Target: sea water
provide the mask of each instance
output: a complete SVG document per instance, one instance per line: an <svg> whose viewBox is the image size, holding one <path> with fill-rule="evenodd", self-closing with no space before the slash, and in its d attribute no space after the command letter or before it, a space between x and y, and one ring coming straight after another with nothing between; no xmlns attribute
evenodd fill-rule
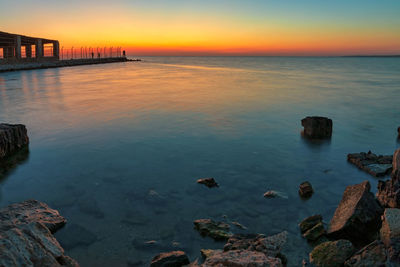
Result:
<svg viewBox="0 0 400 267"><path fill-rule="evenodd" d="M146 266L157 253L173 250L184 250L192 260L201 259L200 248L222 248L225 243L202 237L193 228L193 220L205 218L229 222L238 222L248 228L244 231L231 224L232 233L261 233L269 235L288 230L288 242L284 250L291 266L299 266L311 248L301 236L297 223L309 215L322 214L325 222L329 222L346 186L369 180L375 193L378 180L346 162L347 153L370 151L379 154L391 154L400 144L397 138L397 128L400 124L400 58L304 57L145 57L142 62L132 62L0 73L0 122L26 124L30 139L29 156L0 180L0 207L28 199L37 199L58 210L68 221L67 225L56 233L56 237L66 250L66 254L74 258L83 266ZM311 141L301 137L301 119L311 115L325 116L333 119L333 134L331 140ZM298 185L304 181L310 181L316 191L310 200L302 200L298 195ZM196 183L197 178L214 177L221 187L211 189ZM265 199L262 194L270 189L283 192L288 198Z"/></svg>

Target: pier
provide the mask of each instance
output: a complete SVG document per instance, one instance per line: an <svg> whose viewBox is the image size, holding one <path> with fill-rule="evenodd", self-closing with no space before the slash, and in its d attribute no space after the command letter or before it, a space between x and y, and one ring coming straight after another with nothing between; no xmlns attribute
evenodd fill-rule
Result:
<svg viewBox="0 0 400 267"><path fill-rule="evenodd" d="M129 61L121 47L109 47L99 48L85 47L64 49L64 47L60 47L59 41L43 38L32 37L4 32L0 31L0 72L22 70L49 68L63 67L83 65L111 63Z"/></svg>

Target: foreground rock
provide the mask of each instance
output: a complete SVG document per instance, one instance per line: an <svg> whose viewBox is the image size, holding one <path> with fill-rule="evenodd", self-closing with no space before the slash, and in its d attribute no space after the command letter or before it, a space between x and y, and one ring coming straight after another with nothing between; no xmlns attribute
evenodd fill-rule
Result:
<svg viewBox="0 0 400 267"><path fill-rule="evenodd" d="M322 220L322 216L320 215L313 215L303 220L299 225L301 232L303 235L303 237L312 242L317 241L322 242L322 237L324 237L326 233Z"/></svg>
<svg viewBox="0 0 400 267"><path fill-rule="evenodd" d="M202 184L203 184L209 188L215 187L219 187L218 183L216 182L214 178L202 178L197 180L197 183Z"/></svg>
<svg viewBox="0 0 400 267"><path fill-rule="evenodd" d="M287 231L268 237L259 234L237 235L233 235L226 243L223 250L203 250L203 255L207 258L202 266L237 266L241 267L254 266L282 266L286 263L286 259L280 252L287 239Z"/></svg>
<svg viewBox="0 0 400 267"><path fill-rule="evenodd" d="M315 226L320 223L322 223L322 216L320 215L314 215L309 217L308 217L303 220L299 225L302 234L309 230Z"/></svg>
<svg viewBox="0 0 400 267"><path fill-rule="evenodd" d="M379 229L380 229L381 223L380 217L383 213L383 209L370 191L370 184L367 180L362 183L350 186L347 187L343 195L342 199L331 220L328 231L328 235L336 239L342 238L351 240L355 244L360 245L367 244L374 240Z"/></svg>
<svg viewBox="0 0 400 267"><path fill-rule="evenodd" d="M387 259L385 247L381 241L376 240L370 244L360 250L356 253L349 259L345 262L344 266L349 267L357 267L378 266L389 266L391 265L386 265Z"/></svg>
<svg viewBox="0 0 400 267"><path fill-rule="evenodd" d="M195 229L199 231L201 235L206 236L208 236L216 240L226 240L232 236L232 234L228 231L230 230L230 226L226 223L222 222L216 222L210 219L200 219L194 221Z"/></svg>
<svg viewBox="0 0 400 267"><path fill-rule="evenodd" d="M314 191L310 182L306 181L302 183L301 183L299 187L299 194L301 197L306 199L311 197L314 192Z"/></svg>
<svg viewBox="0 0 400 267"><path fill-rule="evenodd" d="M0 266L79 266L76 261L69 257L64 255L64 251L52 234L65 224L66 220L55 210L49 208L46 204L33 200L29 200L20 203L14 204L0 210Z"/></svg>
<svg viewBox="0 0 400 267"><path fill-rule="evenodd" d="M394 209L390 208L385 210L383 217L382 227L380 231L381 239L388 250L388 255L391 261L396 262L400 265L400 209Z"/></svg>
<svg viewBox="0 0 400 267"><path fill-rule="evenodd" d="M397 149L394 154L392 163L393 167L393 170L391 175L391 179L386 181L378 181L378 187L377 198L382 206L392 208L400 208L400 149Z"/></svg>
<svg viewBox="0 0 400 267"><path fill-rule="evenodd" d="M343 266L344 262L354 253L355 249L350 241L341 239L336 241L328 241L321 244L315 247L309 256L311 263L317 266L332 267Z"/></svg>
<svg viewBox="0 0 400 267"><path fill-rule="evenodd" d="M278 258L269 257L262 253L261 252L245 250L231 250L233 251L228 251L220 253L215 253L210 257L206 259L202 266L204 267L219 266L223 267L224 266L247 267L279 267L283 266L282 261Z"/></svg>
<svg viewBox="0 0 400 267"><path fill-rule="evenodd" d="M162 253L153 258L151 263L150 266L153 267L180 267L186 265L190 263L188 258L186 254L182 251L174 251L170 252Z"/></svg>
<svg viewBox="0 0 400 267"><path fill-rule="evenodd" d="M27 130L25 126L21 124L6 124L2 123L0 126L0 160L8 156L17 151L23 147L29 144L29 139L27 134Z"/></svg>
<svg viewBox="0 0 400 267"><path fill-rule="evenodd" d="M332 120L328 118L324 117L312 116L314 117L307 117L301 120L301 123L304 128L304 136L312 138L316 138L318 139L323 138L327 138L331 137L332 133Z"/></svg>
<svg viewBox="0 0 400 267"><path fill-rule="evenodd" d="M392 156L390 155L382 156L384 155L376 155L370 151L367 153L364 152L358 153L347 154L347 160L351 163L355 165L359 168L372 175L376 177L388 175L392 170Z"/></svg>

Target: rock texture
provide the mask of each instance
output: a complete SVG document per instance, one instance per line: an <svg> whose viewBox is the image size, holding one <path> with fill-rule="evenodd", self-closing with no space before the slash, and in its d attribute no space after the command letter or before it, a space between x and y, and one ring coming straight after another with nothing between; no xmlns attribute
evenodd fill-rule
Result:
<svg viewBox="0 0 400 267"><path fill-rule="evenodd" d="M388 250L388 255L391 261L396 262L400 265L400 209L395 209L389 208L384 211L382 226L380 231L381 239Z"/></svg>
<svg viewBox="0 0 400 267"><path fill-rule="evenodd" d="M331 267L343 266L344 262L353 254L355 249L350 241L341 239L336 241L328 241L321 244L315 247L309 256L310 258L310 262L316 266Z"/></svg>
<svg viewBox="0 0 400 267"><path fill-rule="evenodd" d="M186 265L190 263L188 258L186 254L182 251L171 251L173 252L168 252L162 253L154 257L150 265L152 267L180 267Z"/></svg>
<svg viewBox="0 0 400 267"><path fill-rule="evenodd" d="M378 266L391 266L386 264L387 260L386 251L384 246L381 241L376 240L370 244L363 248L357 252L349 259L345 262L344 267L357 267Z"/></svg>
<svg viewBox="0 0 400 267"><path fill-rule="evenodd" d="M203 250L202 254L206 257L203 267L214 266L236 266L241 267L260 266L283 266L286 262L286 258L280 253L282 246L286 243L287 237L287 231L268 237L259 234L233 235L227 242L223 250Z"/></svg>
<svg viewBox="0 0 400 267"><path fill-rule="evenodd" d="M27 134L27 130L25 126L21 124L6 124L2 123L0 126L0 160L10 155L16 151L20 149L29 143L29 139Z"/></svg>
<svg viewBox="0 0 400 267"><path fill-rule="evenodd" d="M299 187L299 195L303 198L310 198L314 192L314 191L310 182L306 181L302 183L301 183Z"/></svg>
<svg viewBox="0 0 400 267"><path fill-rule="evenodd" d="M304 128L304 136L312 138L316 138L318 139L323 138L327 138L331 137L332 133L332 120L328 118L324 117L312 116L314 117L307 117L301 120L301 123Z"/></svg>
<svg viewBox="0 0 400 267"><path fill-rule="evenodd" d="M52 234L66 223L66 220L55 210L49 208L46 204L33 200L29 200L20 203L14 204L0 210L0 266L80 266L71 258L64 255L64 251Z"/></svg>
<svg viewBox="0 0 400 267"><path fill-rule="evenodd" d="M233 235L228 231L230 230L230 226L228 224L221 222L216 222L210 219L200 219L194 221L195 229L199 231L201 235L206 236L208 236L216 240L226 240Z"/></svg>
<svg viewBox="0 0 400 267"><path fill-rule="evenodd" d="M228 251L221 253L215 253L210 257L206 259L202 266L205 267L213 267L218 266L222 267L226 266L226 267L230 266L239 267L283 267L281 260L278 258L269 257L262 253L261 252L245 250L231 250L233 251Z"/></svg>
<svg viewBox="0 0 400 267"><path fill-rule="evenodd" d="M367 153L364 152L358 153L347 154L347 160L351 163L355 165L359 168L372 175L376 177L388 175L392 170L392 155L376 155L370 151Z"/></svg>
<svg viewBox="0 0 400 267"><path fill-rule="evenodd" d="M299 225L302 234L309 230L315 226L320 223L322 223L322 216L320 215L314 215L309 217L308 217L303 220Z"/></svg>
<svg viewBox="0 0 400 267"><path fill-rule="evenodd" d="M367 180L362 183L350 186L347 187L343 195L342 199L331 220L328 231L328 235L336 239L341 238L348 239L358 245L367 244L374 240L381 225L380 217L383 213L383 209L379 204L372 193L370 191L370 184Z"/></svg>
<svg viewBox="0 0 400 267"><path fill-rule="evenodd" d="M394 154L392 163L393 167L393 170L391 175L391 179L386 181L378 181L378 191L376 195L378 199L382 206L392 208L400 208L400 149L397 149Z"/></svg>

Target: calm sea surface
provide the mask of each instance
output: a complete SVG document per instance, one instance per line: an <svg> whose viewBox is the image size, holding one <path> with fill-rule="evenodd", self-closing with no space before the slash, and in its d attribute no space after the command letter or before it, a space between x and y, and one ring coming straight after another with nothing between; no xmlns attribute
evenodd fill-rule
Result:
<svg viewBox="0 0 400 267"><path fill-rule="evenodd" d="M203 218L240 222L249 229L241 230L232 225L232 232L274 234L285 230L289 231L289 240L284 252L289 257L289 265L297 267L311 249L301 237L297 223L307 216L320 213L328 223L346 186L369 179L375 193L377 180L346 162L346 153L372 150L379 154L391 154L400 144L397 140L397 128L400 124L400 58L327 58L229 57L150 57L141 62L133 62L40 70L0 73L0 122L27 124L31 143L29 157L0 181L0 206L32 198L46 202L68 219L67 226L55 234L68 253L83 266L145 266L156 253L183 248L193 260L200 257L200 248L222 248L224 243L201 237L193 228L193 220ZM331 141L311 142L302 138L300 120L309 114L333 118L334 131ZM300 200L297 192L299 184L307 179L314 185L315 193L309 201ZM221 187L209 189L195 182L200 177L215 177ZM263 193L268 190L284 192L288 199L263 199ZM151 240L157 241L152 245L144 243Z"/></svg>

